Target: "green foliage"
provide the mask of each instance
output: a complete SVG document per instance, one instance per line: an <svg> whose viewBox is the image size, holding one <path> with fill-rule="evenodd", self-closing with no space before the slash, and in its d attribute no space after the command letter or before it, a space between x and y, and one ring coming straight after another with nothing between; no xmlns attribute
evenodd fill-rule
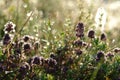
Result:
<svg viewBox="0 0 120 80"><path fill-rule="evenodd" d="M0 80L20 80L24 79L25 80L115 80L119 79L120 75L120 56L119 58L120 49L115 47L120 44L115 43L115 44L111 43L111 32L104 32L109 36L105 36L101 40L101 32L96 30L95 29L94 23L93 19L94 17L92 13L94 4L89 5L83 0L79 0L75 1L71 0L32 0L6 0L2 2L7 5L0 8L0 41ZM92 28L95 33L89 36L89 30ZM71 5L71 1L74 6L70 7ZM13 23L17 26L13 27ZM12 23L6 21L13 21ZM7 25L11 24L12 26ZM5 27L5 23L7 23ZM14 31L15 28L15 33Z"/></svg>

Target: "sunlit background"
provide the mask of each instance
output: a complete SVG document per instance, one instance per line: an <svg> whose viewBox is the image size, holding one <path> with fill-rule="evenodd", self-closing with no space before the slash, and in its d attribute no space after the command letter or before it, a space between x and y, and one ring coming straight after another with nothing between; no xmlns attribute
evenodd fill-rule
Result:
<svg viewBox="0 0 120 80"><path fill-rule="evenodd" d="M33 12L33 14L26 26L25 28L24 26L25 33L23 30L23 33L28 34L32 34L34 33L29 33L33 31L33 27L36 26L42 27L42 23L46 20L50 19L54 23L56 29L63 30L64 28L63 22L64 24L67 20L71 20L72 24L75 24L72 26L75 26L77 22L82 21L80 22L84 22L87 27L90 28L94 26L95 26L95 18L97 11L98 8L103 7L105 10L107 14L107 17L106 22L104 28L105 26L105 31L109 31L107 32L111 35L113 35L113 38L119 37L116 35L119 34L120 16L119 17L120 12L119 7L120 9L120 1L118 0L0 0L0 30L1 28L0 34L1 32L0 38L0 40L3 34L2 28L3 29L5 23L10 20L17 24L17 29L19 29L23 25L27 18L28 17L29 17L31 12Z"/></svg>

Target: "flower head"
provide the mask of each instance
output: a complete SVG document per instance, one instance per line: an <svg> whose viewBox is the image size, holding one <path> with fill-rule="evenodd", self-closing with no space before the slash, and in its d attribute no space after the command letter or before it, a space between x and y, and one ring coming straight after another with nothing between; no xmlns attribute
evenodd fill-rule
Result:
<svg viewBox="0 0 120 80"><path fill-rule="evenodd" d="M74 45L82 47L81 46L83 45L83 41L79 40L75 40L77 41L74 41Z"/></svg>
<svg viewBox="0 0 120 80"><path fill-rule="evenodd" d="M95 31L94 30L90 30L88 33L88 37L90 38L94 38L95 36Z"/></svg>
<svg viewBox="0 0 120 80"><path fill-rule="evenodd" d="M44 58L39 56L35 56L34 58L33 56L33 62L31 63L39 65L43 65Z"/></svg>
<svg viewBox="0 0 120 80"><path fill-rule="evenodd" d="M100 37L100 40L105 41L106 41L107 38L105 33L102 33Z"/></svg>
<svg viewBox="0 0 120 80"><path fill-rule="evenodd" d="M10 34L5 34L3 38L3 45L7 45L11 42L11 38Z"/></svg>
<svg viewBox="0 0 120 80"><path fill-rule="evenodd" d="M26 62L24 63L22 63L24 64L20 66L19 72L22 74L26 74L29 69L30 71L30 65Z"/></svg>
<svg viewBox="0 0 120 80"><path fill-rule="evenodd" d="M82 23L78 23L76 27L76 36L81 38L82 37L84 36L84 24Z"/></svg>
<svg viewBox="0 0 120 80"><path fill-rule="evenodd" d="M96 59L99 60L104 59L104 56L105 58L104 52L100 51L97 53Z"/></svg>
<svg viewBox="0 0 120 80"><path fill-rule="evenodd" d="M24 43L25 42L29 41L30 37L29 35L25 35L23 38Z"/></svg>
<svg viewBox="0 0 120 80"><path fill-rule="evenodd" d="M117 53L120 52L120 47L119 49L118 47L113 50L116 54Z"/></svg>
<svg viewBox="0 0 120 80"><path fill-rule="evenodd" d="M24 52L26 53L31 51L32 47L30 43L24 43L23 48Z"/></svg>
<svg viewBox="0 0 120 80"><path fill-rule="evenodd" d="M13 22L9 21L3 26L5 27L4 30L5 33L15 32L15 26L16 26Z"/></svg>

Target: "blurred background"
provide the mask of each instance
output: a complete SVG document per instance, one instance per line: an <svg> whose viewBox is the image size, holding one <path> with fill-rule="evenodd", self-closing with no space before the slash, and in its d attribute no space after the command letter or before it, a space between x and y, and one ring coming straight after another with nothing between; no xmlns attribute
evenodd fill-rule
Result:
<svg viewBox="0 0 120 80"><path fill-rule="evenodd" d="M28 17L30 16L31 12L33 12L33 14L23 29L22 34L27 34L34 35L34 30L37 26L39 32L39 36L43 35L42 34L41 30L49 28L47 27L43 24L50 20L52 25L55 25L51 28L53 29L57 29L57 31L54 30L54 33L60 32L67 29L72 28L70 27L64 27L67 26L69 24L74 27L79 21L83 22L88 29L94 27L95 21L95 16L98 8L103 6L107 13L107 20L105 26L105 30L111 42L114 40L116 46L120 46L120 44L118 43L120 39L119 40L120 26L119 28L120 22L120 0L0 0L0 39L2 39L2 37L4 34L3 30L4 26L7 21L13 21L16 25L16 30L19 30L23 25ZM110 38L109 36L110 34Z"/></svg>

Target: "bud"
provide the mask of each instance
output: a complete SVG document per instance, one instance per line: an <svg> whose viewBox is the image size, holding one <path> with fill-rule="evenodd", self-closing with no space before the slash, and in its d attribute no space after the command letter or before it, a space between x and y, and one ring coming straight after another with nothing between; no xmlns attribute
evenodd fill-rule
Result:
<svg viewBox="0 0 120 80"><path fill-rule="evenodd" d="M95 33L94 30L90 30L88 33L88 37L90 38L94 38L95 37Z"/></svg>
<svg viewBox="0 0 120 80"><path fill-rule="evenodd" d="M100 37L100 38L102 41L106 41L107 38L106 37L105 33L102 33Z"/></svg>

